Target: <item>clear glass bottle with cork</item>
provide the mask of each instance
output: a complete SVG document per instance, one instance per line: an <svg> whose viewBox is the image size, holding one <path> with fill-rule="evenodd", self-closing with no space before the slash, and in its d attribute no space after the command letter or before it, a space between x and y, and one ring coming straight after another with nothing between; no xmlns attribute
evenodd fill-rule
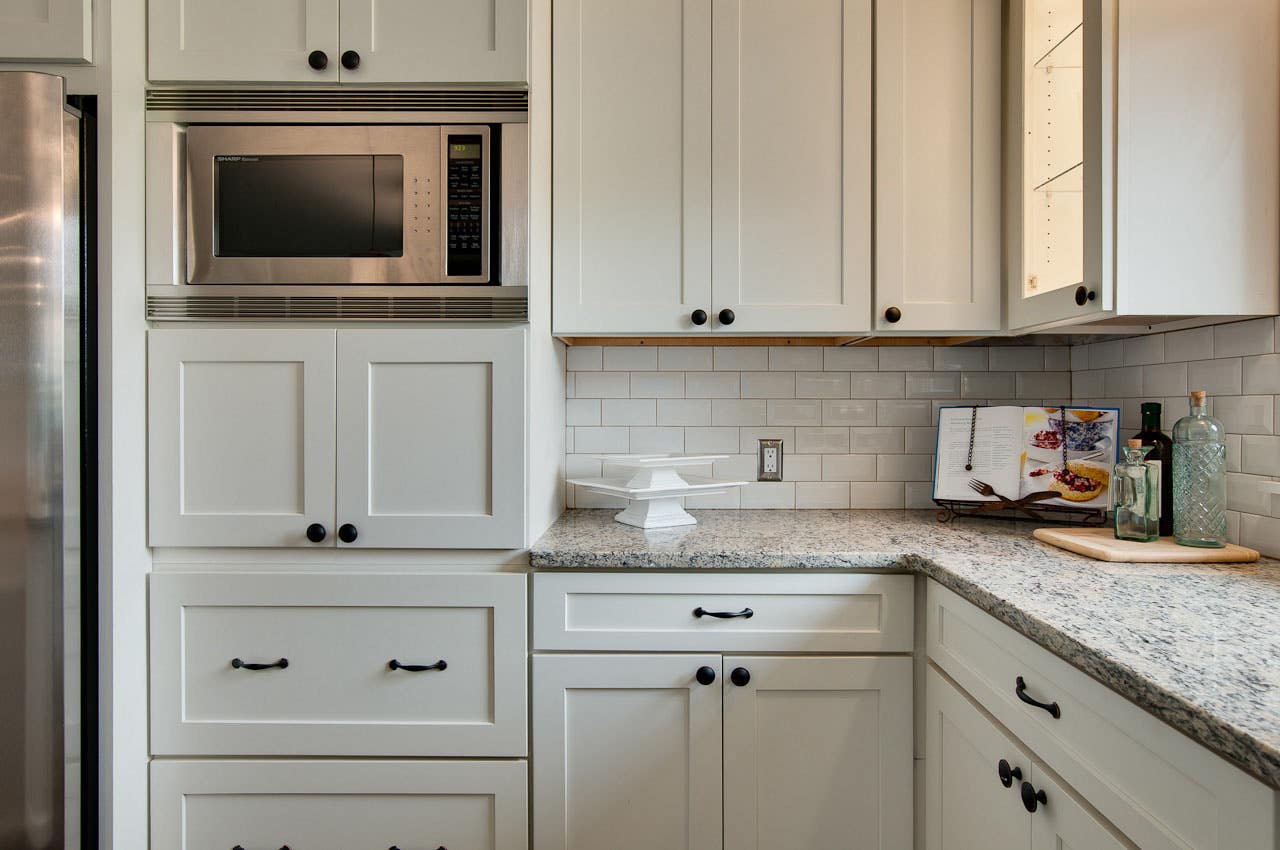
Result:
<svg viewBox="0 0 1280 850"><path fill-rule="evenodd" d="M1219 548L1226 546L1226 433L1223 424L1206 413L1206 392L1199 390L1191 392L1191 410L1189 415L1178 420L1173 429L1174 523L1173 531L1176 543L1189 546Z"/></svg>

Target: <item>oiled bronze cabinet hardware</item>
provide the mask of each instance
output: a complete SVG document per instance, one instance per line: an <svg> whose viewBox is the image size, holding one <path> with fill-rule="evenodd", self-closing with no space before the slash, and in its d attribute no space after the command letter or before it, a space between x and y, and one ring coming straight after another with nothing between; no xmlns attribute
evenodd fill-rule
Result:
<svg viewBox="0 0 1280 850"><path fill-rule="evenodd" d="M243 669L253 671L257 671L275 668L284 669L289 666L289 662L287 658L280 658L273 662L264 663L246 662L237 657L231 660L231 666L236 669Z"/></svg>

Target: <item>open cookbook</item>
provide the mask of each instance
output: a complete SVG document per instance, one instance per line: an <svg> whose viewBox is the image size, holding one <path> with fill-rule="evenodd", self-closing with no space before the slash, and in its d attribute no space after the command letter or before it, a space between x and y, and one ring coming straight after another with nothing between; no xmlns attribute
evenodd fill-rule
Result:
<svg viewBox="0 0 1280 850"><path fill-rule="evenodd" d="M1105 510L1112 508L1111 475L1117 459L1118 409L1083 407L987 407L959 406L940 409L933 491L934 499L977 502L998 501L1000 495L1012 500L1050 491L1057 495L1045 496L1041 504ZM982 495L972 482L991 487L995 494Z"/></svg>

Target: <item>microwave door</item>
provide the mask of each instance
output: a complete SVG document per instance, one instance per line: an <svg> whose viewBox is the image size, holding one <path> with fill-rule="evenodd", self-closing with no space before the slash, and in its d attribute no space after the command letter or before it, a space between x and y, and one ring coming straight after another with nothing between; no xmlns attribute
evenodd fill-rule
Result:
<svg viewBox="0 0 1280 850"><path fill-rule="evenodd" d="M429 126L334 126L314 127L257 126L195 126L188 128L187 177L189 214L187 280L193 284L430 284L445 280L441 230L441 128Z"/></svg>

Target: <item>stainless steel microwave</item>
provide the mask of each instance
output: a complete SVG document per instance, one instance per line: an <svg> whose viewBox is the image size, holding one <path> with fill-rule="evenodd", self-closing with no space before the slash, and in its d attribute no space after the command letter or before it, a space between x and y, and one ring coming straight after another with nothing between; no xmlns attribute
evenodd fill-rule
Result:
<svg viewBox="0 0 1280 850"><path fill-rule="evenodd" d="M147 251L148 317L155 319L275 319L304 318L518 320L527 317L527 125L523 123L425 124L305 124L149 122L148 126Z"/></svg>

